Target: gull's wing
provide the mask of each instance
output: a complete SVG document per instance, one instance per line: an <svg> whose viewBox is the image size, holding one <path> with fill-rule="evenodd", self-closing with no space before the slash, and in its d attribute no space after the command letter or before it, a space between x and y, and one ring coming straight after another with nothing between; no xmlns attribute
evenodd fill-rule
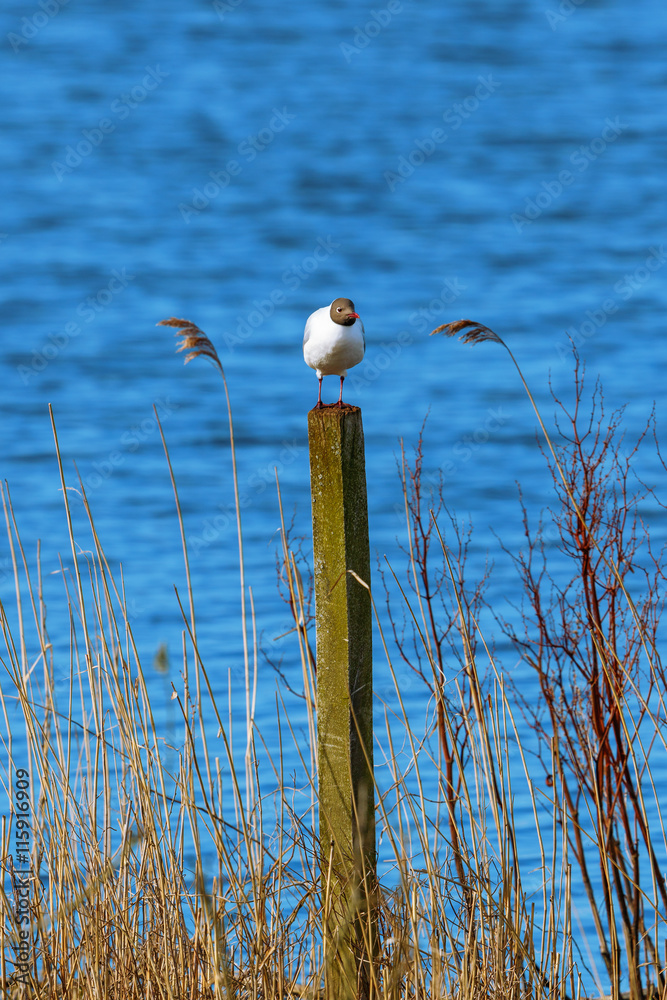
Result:
<svg viewBox="0 0 667 1000"><path fill-rule="evenodd" d="M303 342L304 349L306 344L311 337L314 319L316 315L319 310L310 315L307 320L305 326Z"/></svg>
<svg viewBox="0 0 667 1000"><path fill-rule="evenodd" d="M322 319L324 315L328 315L330 307L323 307L310 314L306 322L305 326L303 344L304 347L313 334L315 325L318 319Z"/></svg>

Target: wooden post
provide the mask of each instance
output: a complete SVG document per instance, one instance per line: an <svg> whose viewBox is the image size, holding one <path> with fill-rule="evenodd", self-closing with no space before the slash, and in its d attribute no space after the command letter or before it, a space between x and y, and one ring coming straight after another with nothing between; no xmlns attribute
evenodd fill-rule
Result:
<svg viewBox="0 0 667 1000"><path fill-rule="evenodd" d="M374 893L376 881L373 764L372 675L372 610L369 591L350 571L370 586L370 559L363 432L360 408L334 406L311 410L308 416L311 477L317 644L317 710L321 868L324 921L326 1000L366 1000L372 993L371 969L375 947Z"/></svg>

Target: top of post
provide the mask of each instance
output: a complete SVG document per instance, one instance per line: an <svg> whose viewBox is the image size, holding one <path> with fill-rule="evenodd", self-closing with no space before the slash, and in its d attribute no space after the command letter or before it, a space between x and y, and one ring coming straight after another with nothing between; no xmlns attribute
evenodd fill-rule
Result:
<svg viewBox="0 0 667 1000"><path fill-rule="evenodd" d="M363 441L363 426L361 409L357 406L345 404L341 407L334 404L329 406L315 407L308 412L308 425L311 448L315 440L328 441L336 440L345 441L351 441L359 437Z"/></svg>
<svg viewBox="0 0 667 1000"><path fill-rule="evenodd" d="M342 415L356 413L362 414L360 407L344 403L339 407L336 402L332 404L325 404L320 407L315 406L308 413L309 417L320 414Z"/></svg>

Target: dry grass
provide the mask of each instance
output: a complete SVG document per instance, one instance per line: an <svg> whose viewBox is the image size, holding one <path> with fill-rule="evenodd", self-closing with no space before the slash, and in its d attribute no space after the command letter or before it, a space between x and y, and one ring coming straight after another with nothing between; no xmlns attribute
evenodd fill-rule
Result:
<svg viewBox="0 0 667 1000"><path fill-rule="evenodd" d="M316 826L315 780L297 792L283 778L283 745L273 757L274 781L265 794L255 769L249 782L237 773L226 712L217 704L189 622L185 620L181 682L171 694L181 717L181 732L170 755L154 719L145 677L135 646L122 590L115 584L91 519L86 558L72 559L73 578L63 577L70 609L70 682L65 705L54 697L56 665L39 593L33 589L8 500L18 589L27 587L21 635L16 643L3 611L4 661L12 688L3 682L5 719L12 718L12 740L2 781L9 798L17 768L30 771L33 880L30 895L30 985L12 984L11 957L17 942L11 861L15 832L11 821L3 827L1 851L4 869L2 942L4 995L61 998L301 997L319 995L324 967ZM439 765L423 732L413 733L398 691L399 716L389 719L378 799L385 878L377 915L381 931L381 958L374 973L376 995L389 998L427 996L486 996L501 983L508 998L547 993L518 876L509 867L508 787L486 773L491 757L508 751L497 708L471 721L477 778L459 804L466 884L452 862L450 847L427 798ZM310 746L291 733L289 712L280 711L280 739L291 740L290 759L301 756L304 775L315 775L315 699L313 669L306 641L300 635ZM306 615L295 557L284 538L285 578L300 616ZM269 754L255 730L244 734L253 756ZM203 721L216 719L215 741ZM16 727L17 709L25 732Z"/></svg>
<svg viewBox="0 0 667 1000"><path fill-rule="evenodd" d="M238 722L213 686L197 642L194 595L188 582L179 680L171 694L181 722L168 747L154 717L143 665L137 653L122 583L112 576L80 483L90 537L75 539L65 477L60 467L72 553L71 572L62 571L70 625L68 691L56 699L55 678L64 668L47 631L40 572L23 551L9 495L3 495L18 595L16 611L1 608L5 749L0 779L11 801L18 768L29 771L32 876L27 909L30 959L23 984L11 967L17 943L15 850L16 814L2 824L0 846L3 869L0 955L3 996L79 1000L320 997L327 957L323 942L317 825L316 683L306 574L283 524L280 575L294 618L294 639L302 667L303 727L293 730L293 713L279 701L270 751L254 722L259 666L251 594L246 592L240 519L239 536L247 708L239 754ZM415 665L431 685L433 710L424 720L409 719L396 673L406 654L376 616L381 637L375 668L393 678L393 696L376 705L377 828L381 873L376 914L380 949L372 974L372 991L377 1000L574 998L584 993L577 966L572 910L571 819L547 788L533 784L500 670L477 627L477 590L466 587L462 544L451 549L412 489L405 465L408 583L394 574L420 659ZM533 828L520 833L536 847L529 896L515 832L514 801L520 795L533 806ZM457 673L446 684L442 623L436 600L447 610L447 645L458 660ZM301 780L296 786L284 773L284 760L301 761ZM435 552L441 556L437 585L425 592ZM434 547L430 555L421 547L425 534Z"/></svg>

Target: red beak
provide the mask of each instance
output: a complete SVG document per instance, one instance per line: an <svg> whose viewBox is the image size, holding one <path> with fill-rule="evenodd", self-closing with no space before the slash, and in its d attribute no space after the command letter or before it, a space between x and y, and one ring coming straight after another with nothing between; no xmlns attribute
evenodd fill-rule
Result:
<svg viewBox="0 0 667 1000"><path fill-rule="evenodd" d="M353 312L348 314L349 317L360 318L359 316L360 315Z"/></svg>

